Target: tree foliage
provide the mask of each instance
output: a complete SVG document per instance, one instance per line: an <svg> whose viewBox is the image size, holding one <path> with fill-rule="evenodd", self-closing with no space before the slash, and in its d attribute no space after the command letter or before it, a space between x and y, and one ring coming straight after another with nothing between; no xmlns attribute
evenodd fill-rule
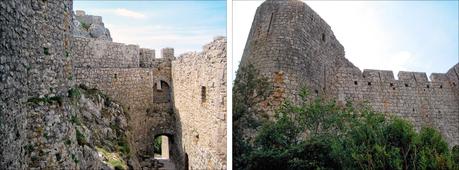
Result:
<svg viewBox="0 0 459 170"><path fill-rule="evenodd" d="M237 77L234 83L233 90L233 159L235 167L245 167L248 165L246 153L250 153L252 147L249 141L251 140L250 136L245 135L245 131L255 129L261 125L261 121L256 116L263 112L257 108L257 104L267 99L272 91L272 87L266 78L261 75L251 64L245 67L240 67L237 73Z"/></svg>

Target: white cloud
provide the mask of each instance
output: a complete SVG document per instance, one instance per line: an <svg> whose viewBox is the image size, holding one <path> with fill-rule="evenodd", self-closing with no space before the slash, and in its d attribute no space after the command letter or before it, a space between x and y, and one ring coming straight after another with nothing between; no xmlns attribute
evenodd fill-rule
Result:
<svg viewBox="0 0 459 170"><path fill-rule="evenodd" d="M119 9L115 9L114 12L117 15L121 16L128 17L136 19L142 19L146 18L146 15L145 15L141 13L137 12L122 8L117 8Z"/></svg>
<svg viewBox="0 0 459 170"><path fill-rule="evenodd" d="M133 19L146 19L147 17L148 16L142 13L133 11L123 8L117 8L115 9L91 9L86 13L93 14L102 15L106 14L107 15L113 15L125 17Z"/></svg>

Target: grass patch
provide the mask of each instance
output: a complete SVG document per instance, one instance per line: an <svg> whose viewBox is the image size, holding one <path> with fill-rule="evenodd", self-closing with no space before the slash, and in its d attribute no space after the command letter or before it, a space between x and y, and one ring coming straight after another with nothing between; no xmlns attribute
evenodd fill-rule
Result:
<svg viewBox="0 0 459 170"><path fill-rule="evenodd" d="M130 154L130 150L129 145L127 141L126 137L122 137L118 142L118 146L117 148L123 155L128 156Z"/></svg>
<svg viewBox="0 0 459 170"><path fill-rule="evenodd" d="M29 145L24 146L24 151L25 149L26 153L30 153L34 151L34 146L31 144L27 144Z"/></svg>
<svg viewBox="0 0 459 170"><path fill-rule="evenodd" d="M79 161L74 154L71 154L71 158L75 163L79 163Z"/></svg>
<svg viewBox="0 0 459 170"><path fill-rule="evenodd" d="M82 28L86 30L89 30L90 26L90 25L84 22L79 22L82 24L80 25L81 27Z"/></svg>
<svg viewBox="0 0 459 170"><path fill-rule="evenodd" d="M79 89L77 88L71 88L68 92L68 97L72 99L74 101L80 98L81 97L81 93ZM69 78L72 79L71 75Z"/></svg>
<svg viewBox="0 0 459 170"><path fill-rule="evenodd" d="M68 146L72 144L71 140L70 139L66 139L65 143L64 141L65 145L67 145Z"/></svg>
<svg viewBox="0 0 459 170"><path fill-rule="evenodd" d="M75 125L81 126L81 122L77 115L74 115L70 117L70 122L73 124L77 124Z"/></svg>
<svg viewBox="0 0 459 170"><path fill-rule="evenodd" d="M38 104L40 103L49 104L53 104L58 103L56 104L62 105L63 101L63 98L59 96L54 96L52 97L41 97L43 98L37 97L32 97L27 100L28 103Z"/></svg>
<svg viewBox="0 0 459 170"><path fill-rule="evenodd" d="M104 164L105 163L111 167L111 168L116 169L127 169L127 165L125 162L122 158L120 154L115 152L110 152L104 149L105 148L96 147L96 149L100 155L102 155L105 159Z"/></svg>
<svg viewBox="0 0 459 170"><path fill-rule="evenodd" d="M76 135L77 141L80 146L85 145L89 144L88 143L86 140L86 138L77 128L76 130Z"/></svg>
<svg viewBox="0 0 459 170"><path fill-rule="evenodd" d="M70 57L70 53L67 51L65 51L65 56L66 58Z"/></svg>

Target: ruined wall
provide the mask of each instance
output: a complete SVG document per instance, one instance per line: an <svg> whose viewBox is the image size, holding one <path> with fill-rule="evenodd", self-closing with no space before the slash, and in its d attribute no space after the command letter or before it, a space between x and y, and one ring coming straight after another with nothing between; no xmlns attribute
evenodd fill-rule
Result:
<svg viewBox="0 0 459 170"><path fill-rule="evenodd" d="M74 67L83 68L124 68L139 67L140 63L139 56L140 51L139 46L135 45L125 45L125 44L93 39L87 38L81 38L73 37L72 40L72 54L71 52Z"/></svg>
<svg viewBox="0 0 459 170"><path fill-rule="evenodd" d="M338 92L338 101L343 102L347 100L355 102L367 102L377 111L397 115L413 122L418 131L423 126L429 126L437 128L447 140L451 146L459 144L459 98L457 95L458 87L452 83L459 80L458 76L451 77L447 77L446 74L431 74L432 81L428 81L426 74L417 72L399 72L398 76L398 80L394 79L392 71L368 70L364 70L363 74L357 69L342 68L340 73L337 74L338 80L335 85Z"/></svg>
<svg viewBox="0 0 459 170"><path fill-rule="evenodd" d="M155 58L155 50L143 48L140 48L139 55L139 66L142 67L153 67L153 65Z"/></svg>
<svg viewBox="0 0 459 170"><path fill-rule="evenodd" d="M172 75L175 112L181 124L183 149L188 155L190 169L222 169L226 167L226 68L226 38L219 37L209 44L203 47L202 53L190 53L184 54L176 60L172 62Z"/></svg>
<svg viewBox="0 0 459 170"><path fill-rule="evenodd" d="M74 27L73 31L73 35L79 37L91 38L99 40L112 41L109 30L105 27L101 16L86 15L86 13L85 12L81 10L77 10L74 15L72 12L73 19L73 23Z"/></svg>
<svg viewBox="0 0 459 170"><path fill-rule="evenodd" d="M391 71L366 70L362 72L344 57L344 49L334 36L328 24L323 20L303 2L296 0L266 0L257 10L241 62L241 66L251 64L271 80L274 86L274 92L269 100L273 105L269 107L263 102L260 106L270 112L286 99L296 101L298 92L302 87L307 86L313 96L320 96L344 102L348 100L356 102L368 101L375 111L399 115L413 122L418 130L423 125L435 127L441 132L451 146L459 144L459 109L458 68L457 64L445 74L432 74L429 82L425 73L405 72L400 72L396 81Z"/></svg>
<svg viewBox="0 0 459 170"><path fill-rule="evenodd" d="M34 133L28 130L36 120L28 115L34 109L27 106L26 102L31 98L36 97L50 97L65 94L67 86L72 83L67 81L67 74L71 72L71 68L67 59L64 54L68 47L68 39L70 35L71 28L71 17L72 1L68 0L62 1L48 1L34 0L28 1L11 0L7 1L0 1L0 122L0 167L7 167L13 169L27 169L30 167L40 167L39 165L35 166L31 166L31 152L26 152L25 147L39 138L33 135ZM44 117L54 115L49 111L37 109L34 113L39 117ZM45 161L45 158L41 157L34 161ZM57 110L56 113L61 114L66 111Z"/></svg>

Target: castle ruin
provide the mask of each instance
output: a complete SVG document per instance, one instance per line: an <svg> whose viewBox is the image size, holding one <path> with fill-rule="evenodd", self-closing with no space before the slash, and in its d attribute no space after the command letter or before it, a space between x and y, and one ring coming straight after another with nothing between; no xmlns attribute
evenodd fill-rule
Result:
<svg viewBox="0 0 459 170"><path fill-rule="evenodd" d="M274 93L271 98L273 105L267 107L268 112L279 106L283 100L299 101L299 92L302 87L308 87L313 96L320 96L331 99L336 99L340 104L349 101L356 103L367 102L376 111L388 114L395 114L413 122L417 130L422 126L432 126L439 130L446 139L450 146L459 145L459 63L455 65L445 73L431 73L429 82L426 74L421 72L406 72L402 71L398 73L398 79L394 78L392 71L380 70L365 70L361 71L349 61L345 57L344 47L338 42L328 24L306 4L298 0L267 0L257 9L241 61L240 68L250 64L271 80L274 86Z"/></svg>
<svg viewBox="0 0 459 170"><path fill-rule="evenodd" d="M73 128L75 120L66 116L86 111L72 110L72 106L67 106L65 97L70 88L80 85L100 90L110 98L122 105L126 114L131 157L127 163L131 169L148 169L148 162L143 162L142 157L153 157L153 147L154 139L159 136L166 136L168 140L162 145L170 147L166 154L177 169L226 169L226 37L217 37L210 43L204 46L202 52L192 52L175 57L174 48L165 48L161 50L161 58L156 57L153 49L141 48L137 45L128 45L112 42L109 31L105 28L101 17L88 15L81 11L73 12L73 0L57 1L37 0L27 1L9 0L0 2L0 26L1 34L0 49L1 53L0 64L0 139L0 166L12 169L46 168L68 168L73 169L100 168L100 164L86 160L94 155L94 150L86 145L78 146L73 141L90 129ZM47 101L54 99L59 100L59 105L42 108L42 101L40 109L27 104L31 98ZM33 112L45 121L40 123L30 116ZM39 131L31 131L32 123L40 127ZM64 138L66 136L74 136L78 137Z"/></svg>

